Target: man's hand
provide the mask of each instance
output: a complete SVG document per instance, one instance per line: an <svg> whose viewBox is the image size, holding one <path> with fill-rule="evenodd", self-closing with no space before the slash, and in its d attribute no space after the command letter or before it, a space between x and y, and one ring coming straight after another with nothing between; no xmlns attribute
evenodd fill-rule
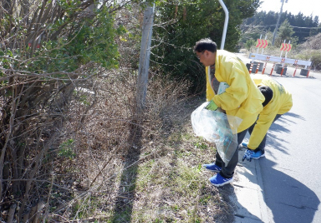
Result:
<svg viewBox="0 0 321 223"><path fill-rule="evenodd" d="M254 153L254 151L249 149L246 149L246 150L242 159L243 162L245 159L251 162L253 153Z"/></svg>
<svg viewBox="0 0 321 223"><path fill-rule="evenodd" d="M218 107L212 99L207 106L205 108L209 110L213 111L217 110Z"/></svg>

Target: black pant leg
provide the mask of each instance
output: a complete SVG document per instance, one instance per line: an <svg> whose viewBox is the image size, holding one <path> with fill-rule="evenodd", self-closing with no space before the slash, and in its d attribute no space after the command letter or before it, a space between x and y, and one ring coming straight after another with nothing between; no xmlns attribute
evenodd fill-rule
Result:
<svg viewBox="0 0 321 223"><path fill-rule="evenodd" d="M238 147L239 145L243 140L247 132L247 129L237 134L238 142L237 147L234 154L233 155L227 166L225 166L225 165L218 153L216 155L216 163L217 165L224 164L220 167L222 167L222 169L220 172L221 175L226 178L230 178L233 177L234 173L234 171L238 162Z"/></svg>

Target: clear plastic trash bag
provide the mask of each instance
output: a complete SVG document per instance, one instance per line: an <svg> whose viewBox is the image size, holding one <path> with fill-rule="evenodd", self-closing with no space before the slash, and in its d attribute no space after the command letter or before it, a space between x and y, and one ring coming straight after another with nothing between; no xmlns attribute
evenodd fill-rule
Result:
<svg viewBox="0 0 321 223"><path fill-rule="evenodd" d="M243 120L237 117L231 116L225 114L219 109L215 111L212 111L205 109L209 102L205 102L192 112L191 117L192 126L195 134L204 138L210 142L215 143L217 151L224 162L226 166L232 157L236 150L238 145L237 134L237 129Z"/></svg>

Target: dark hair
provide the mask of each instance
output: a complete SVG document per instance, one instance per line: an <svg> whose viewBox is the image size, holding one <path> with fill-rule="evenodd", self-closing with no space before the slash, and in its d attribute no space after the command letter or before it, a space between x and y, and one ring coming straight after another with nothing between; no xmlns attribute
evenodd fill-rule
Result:
<svg viewBox="0 0 321 223"><path fill-rule="evenodd" d="M204 51L207 50L214 53L215 51L216 53L217 48L217 44L209 38L204 38L206 39L202 39L197 42L196 43L193 50L194 50L194 53L199 52L199 53Z"/></svg>
<svg viewBox="0 0 321 223"><path fill-rule="evenodd" d="M267 105L271 100L273 97L273 92L271 88L267 86L260 86L258 87L261 92L265 98L265 101L262 103L263 107Z"/></svg>

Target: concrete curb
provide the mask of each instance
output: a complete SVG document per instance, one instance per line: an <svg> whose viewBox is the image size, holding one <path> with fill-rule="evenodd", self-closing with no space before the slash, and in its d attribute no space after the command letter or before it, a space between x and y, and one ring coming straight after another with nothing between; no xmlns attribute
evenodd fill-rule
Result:
<svg viewBox="0 0 321 223"><path fill-rule="evenodd" d="M234 202L235 218L234 223L256 223L260 222L269 223L273 223L271 212L265 203L264 199L263 188L262 189L263 181L261 175L261 171L259 163L259 160L252 160L252 162L244 161L241 160L243 156L245 149L241 149L239 152L239 162L236 168L236 173L234 177L235 179L233 184L234 188L234 193L230 197L233 204Z"/></svg>

